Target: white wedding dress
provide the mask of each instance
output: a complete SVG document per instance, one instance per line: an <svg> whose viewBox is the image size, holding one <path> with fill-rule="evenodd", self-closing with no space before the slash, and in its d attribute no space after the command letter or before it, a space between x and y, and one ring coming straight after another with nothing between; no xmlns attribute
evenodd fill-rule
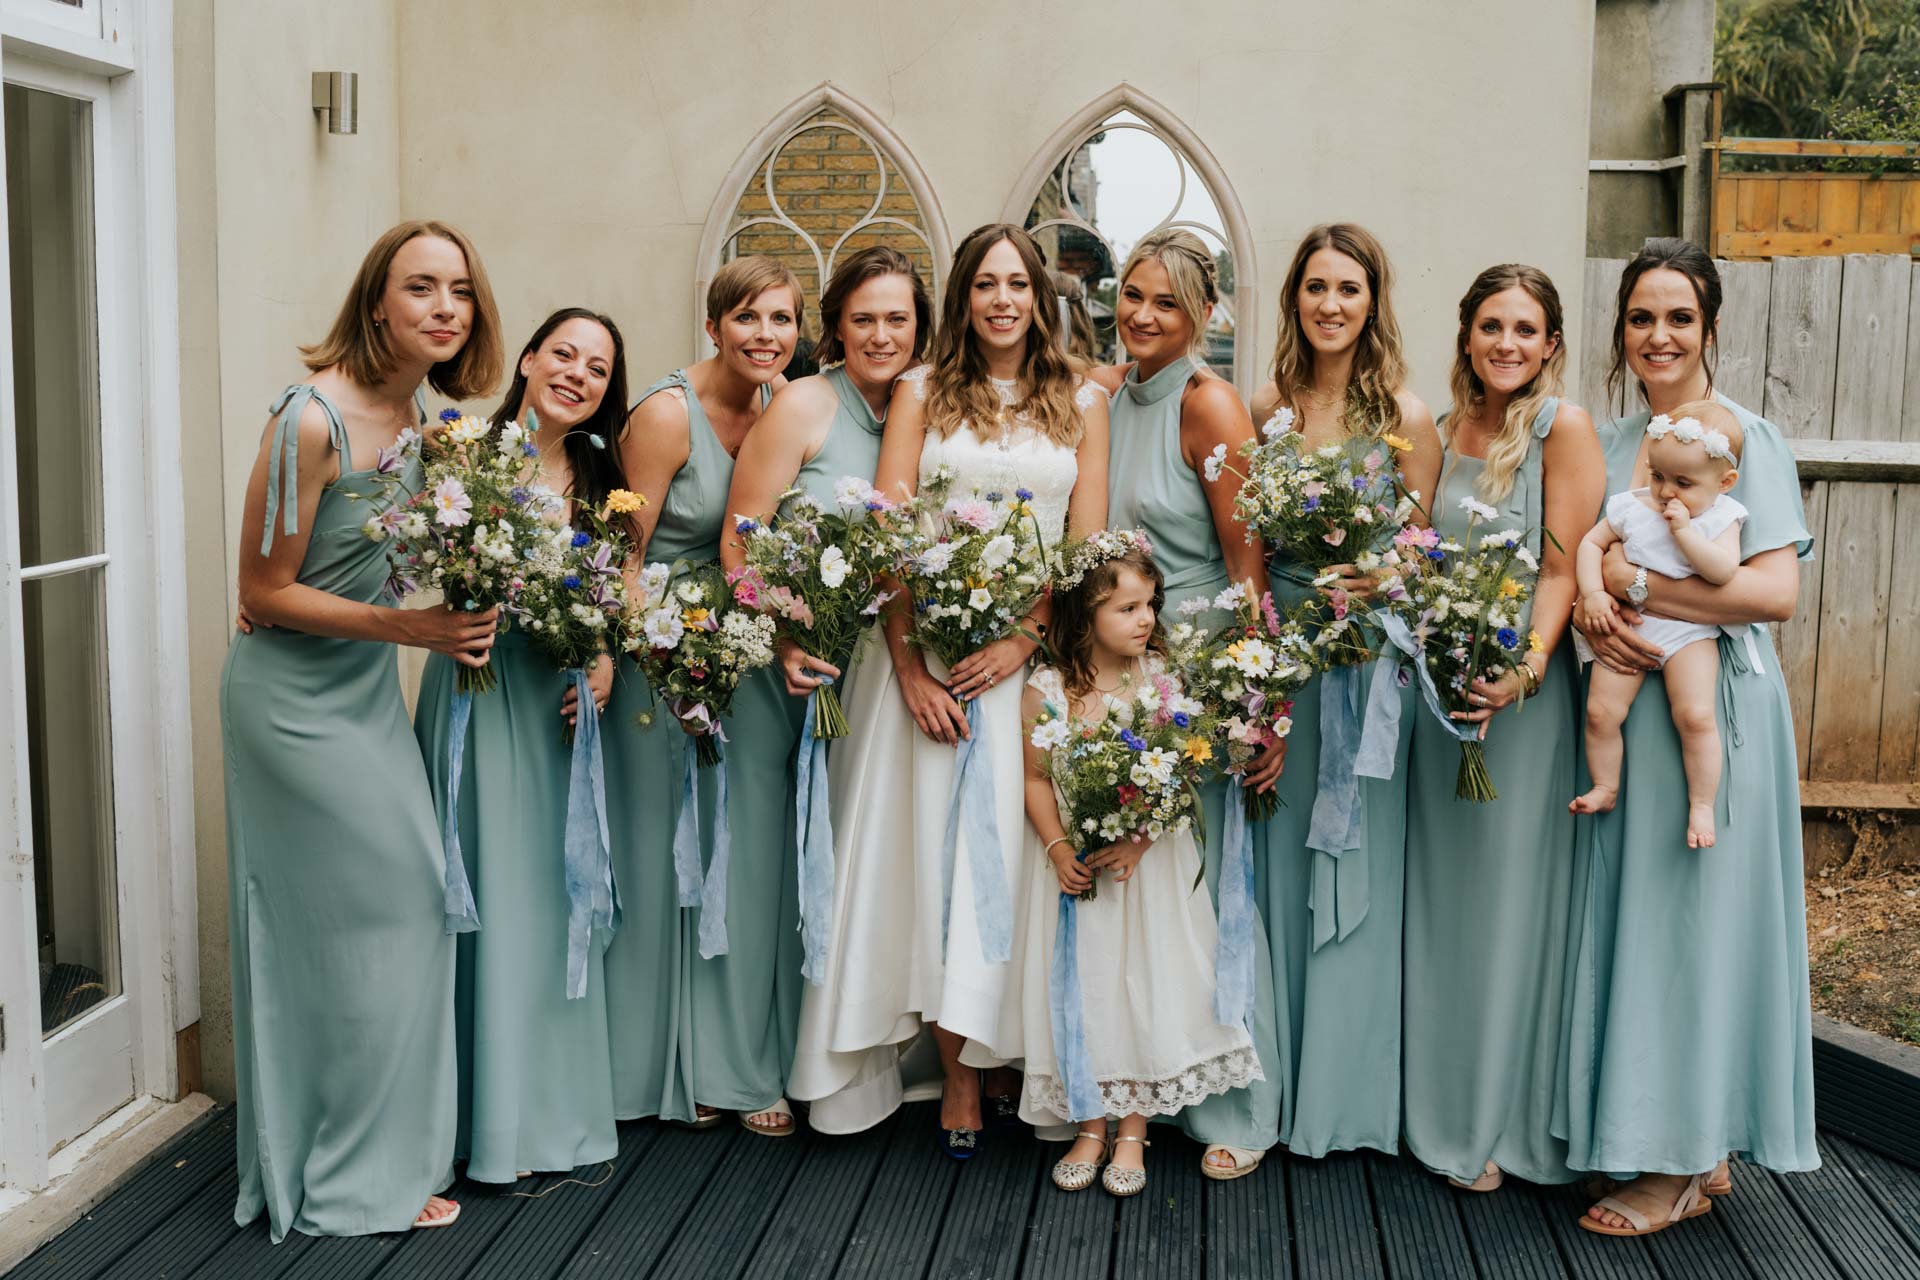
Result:
<svg viewBox="0 0 1920 1280"><path fill-rule="evenodd" d="M1024 804L1020 678L1007 678L978 697L982 738L990 747L991 779L1005 875L1011 894L1014 962L990 963L983 957L967 860L974 854L963 832L955 861L950 918L942 948L943 861L956 749L925 737L904 704L884 643L869 635L845 704L851 734L833 747L829 767L835 860L834 913L822 985L806 987L788 1097L812 1102L808 1123L817 1131L839 1134L864 1130L888 1117L903 1101L899 1054L928 1021L969 1039L965 1061L995 1064L1021 1058L1018 961L1031 876ZM945 438L928 431L918 467L922 482L942 464L953 469L955 496L1030 493L1033 510L1049 548L1061 539L1078 468L1074 450L1046 439L1016 415L988 438L966 427ZM1075 401L1084 413L1101 393L1095 384L1081 383ZM926 365L901 378L924 400ZM1003 398L1011 403L1014 385L996 381ZM945 676L936 659L928 657L935 676Z"/></svg>

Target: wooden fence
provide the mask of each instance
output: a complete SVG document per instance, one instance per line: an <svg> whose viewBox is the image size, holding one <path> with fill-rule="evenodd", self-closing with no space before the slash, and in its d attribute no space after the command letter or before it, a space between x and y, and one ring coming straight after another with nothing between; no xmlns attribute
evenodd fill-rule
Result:
<svg viewBox="0 0 1920 1280"><path fill-rule="evenodd" d="M1920 267L1904 256L1850 255L1720 263L1725 289L1716 382L1722 392L1776 424L1790 439L1799 462L1808 525L1816 540L1816 559L1803 567L1797 615L1775 632L1792 702L1807 826L1809 871L1861 858L1875 862L1920 863L1920 545ZM1599 421L1623 411L1605 395L1615 297L1624 261L1590 258L1586 267L1581 399Z"/></svg>
<svg viewBox="0 0 1920 1280"><path fill-rule="evenodd" d="M1909 254L1920 248L1920 172L1886 172L1728 171L1721 166L1721 158L1728 155L1806 158L1843 157L1859 160L1913 159L1916 148L1910 144L1823 140L1720 138L1703 143L1711 175L1712 251L1721 258L1750 259L1790 255Z"/></svg>

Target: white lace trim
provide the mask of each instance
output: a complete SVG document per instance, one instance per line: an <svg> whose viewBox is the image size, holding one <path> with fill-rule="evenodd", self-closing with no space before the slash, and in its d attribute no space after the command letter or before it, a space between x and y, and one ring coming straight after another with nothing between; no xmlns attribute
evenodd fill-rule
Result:
<svg viewBox="0 0 1920 1280"><path fill-rule="evenodd" d="M1106 1116L1171 1116L1210 1097L1264 1079L1255 1049L1250 1044L1187 1067L1174 1075L1157 1080L1101 1079L1097 1083ZM1055 1075L1028 1074L1026 1085L1028 1100L1034 1106L1062 1117L1072 1115L1063 1081Z"/></svg>

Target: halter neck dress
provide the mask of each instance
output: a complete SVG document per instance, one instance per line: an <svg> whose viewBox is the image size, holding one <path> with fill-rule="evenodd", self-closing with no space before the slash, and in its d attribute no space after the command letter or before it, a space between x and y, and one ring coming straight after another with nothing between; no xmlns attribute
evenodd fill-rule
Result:
<svg viewBox="0 0 1920 1280"><path fill-rule="evenodd" d="M1746 636L1719 639L1720 685L1716 708L1724 760L1716 846L1700 851L1686 847L1687 782L1662 680L1645 680L1623 725L1624 765L1615 809L1577 820L1568 990L1566 1098L1556 1113L1555 1133L1569 1139L1572 1168L1616 1173L1703 1174L1729 1153L1781 1172L1817 1169L1797 754L1784 676L1766 628L1754 625ZM1749 511L1741 535L1742 559L1790 545L1802 561L1812 556L1795 463L1777 427L1719 395L1744 428L1741 464L1731 495ZM1644 411L1600 429L1610 493L1628 489L1649 417Z"/></svg>
<svg viewBox="0 0 1920 1280"><path fill-rule="evenodd" d="M498 685L491 691L473 694L457 795L460 843L482 928L460 935L456 1013L460 1051L460 1149L472 1181L510 1184L521 1171L561 1171L614 1158L620 1146L615 1126L603 966L604 934L593 935L587 948L585 996L567 999L569 901L564 850L572 748L564 744L560 704L572 681L516 625L498 634L490 659ZM415 716L415 730L428 768L436 810L444 822L450 790L450 715L460 666L438 652L427 659Z"/></svg>
<svg viewBox="0 0 1920 1280"><path fill-rule="evenodd" d="M1295 695L1286 763L1276 789L1281 803L1270 818L1255 824L1256 900L1264 914L1273 967L1283 1101L1279 1137L1295 1155L1312 1157L1366 1147L1394 1153L1400 1137L1401 935L1407 800L1406 767L1416 704L1410 682L1398 690L1399 716L1392 777L1358 779L1356 844L1333 853L1308 847L1323 751L1323 706L1330 693L1344 696L1356 726L1377 679L1398 679L1391 665L1370 664L1316 676ZM1270 560L1270 585L1277 607L1289 607L1319 593L1307 585L1312 573L1277 550ZM1344 443L1356 460L1385 445L1372 437L1349 436Z"/></svg>
<svg viewBox="0 0 1920 1280"><path fill-rule="evenodd" d="M1185 460L1180 437L1183 392L1202 368L1193 357L1181 357L1143 381L1136 364L1111 400L1109 427L1109 528L1143 528L1166 580L1164 626L1176 623L1178 607L1187 600L1213 598L1230 583L1216 525L1198 474ZM1263 1152L1277 1142L1282 1089L1270 950L1257 902L1252 936L1254 977L1251 1030L1264 1078L1223 1093L1214 1093L1178 1112L1179 1123L1195 1140ZM1222 779L1203 787L1204 837L1199 839L1209 891L1218 909L1221 850L1227 803L1240 803L1237 793ZM1213 612L1195 619L1203 625L1217 625L1224 618Z"/></svg>
<svg viewBox="0 0 1920 1280"><path fill-rule="evenodd" d="M605 956L615 1111L621 1120L650 1116L691 1122L697 1104L752 1114L780 1098L798 1016L800 952L791 805L773 802L789 794L786 752L767 752L764 739L787 711L764 697L764 684L742 682L732 715L723 721L729 786L730 861L727 877L726 952L703 960L699 952L701 907L679 907L672 854L685 758L693 743L633 666L623 663L603 722L613 861L624 919ZM685 400L690 455L669 486L645 559L651 564L717 560L734 464L681 369L647 389L642 400L677 387ZM700 807L703 869L712 859L718 768L699 770L694 801Z"/></svg>
<svg viewBox="0 0 1920 1280"><path fill-rule="evenodd" d="M292 1229L312 1236L407 1231L428 1198L452 1182L456 1121L454 995L455 942L444 931L444 863L427 778L409 726L393 645L258 627L233 637L222 675L221 701L227 821L239 1191L233 1218L243 1226L266 1211L275 1242ZM355 469L341 412L312 386L294 385L275 401L269 480L284 507L282 524L269 504L263 556L277 534L297 533L299 419L310 402L324 413L341 474L320 493L298 582L360 604L391 604L385 547L362 534L363 522L387 501L374 468ZM422 469L417 453L405 465L409 488L418 489Z"/></svg>
<svg viewBox="0 0 1920 1280"><path fill-rule="evenodd" d="M1492 717L1483 748L1499 799L1481 804L1455 798L1459 742L1421 703L1415 706L1408 784L1404 982L1404 1124L1409 1148L1430 1169L1468 1182L1481 1175L1487 1161L1532 1183L1560 1183L1577 1176L1566 1165L1566 1144L1550 1134L1561 1056L1567 918L1572 891L1574 774L1581 711L1570 638L1554 652L1537 695ZM1527 545L1539 557L1545 512L1542 454L1561 402L1550 398L1531 424L1531 444L1494 521L1478 524L1475 535L1502 529L1531 530ZM1432 511L1441 536L1465 542L1469 519L1458 503L1478 494L1485 460L1449 451ZM1551 533L1570 553L1586 529L1557 527Z"/></svg>

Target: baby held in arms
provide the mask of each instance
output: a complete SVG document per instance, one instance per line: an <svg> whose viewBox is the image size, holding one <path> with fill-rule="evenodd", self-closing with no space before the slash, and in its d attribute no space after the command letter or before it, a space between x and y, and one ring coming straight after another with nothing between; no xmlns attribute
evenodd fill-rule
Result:
<svg viewBox="0 0 1920 1280"><path fill-rule="evenodd" d="M1594 633L1607 636L1628 625L1603 582L1604 553L1617 542L1639 570L1678 579L1696 575L1717 586L1729 580L1739 565L1741 528L1748 511L1727 494L1736 481L1743 434L1735 415L1715 401L1701 400L1677 407L1671 415L1654 416L1647 428L1647 486L1611 495L1602 518L1583 538L1575 558L1578 588ZM1715 844L1714 804L1722 769L1715 706L1719 669L1718 626L1663 617L1643 611L1638 634L1664 651L1659 661L1674 725L1681 741L1688 796L1688 846L1701 849ZM1575 813L1600 813L1614 808L1622 766L1622 727L1646 672L1623 672L1596 662L1590 675L1585 724L1585 743L1592 787L1570 803Z"/></svg>

